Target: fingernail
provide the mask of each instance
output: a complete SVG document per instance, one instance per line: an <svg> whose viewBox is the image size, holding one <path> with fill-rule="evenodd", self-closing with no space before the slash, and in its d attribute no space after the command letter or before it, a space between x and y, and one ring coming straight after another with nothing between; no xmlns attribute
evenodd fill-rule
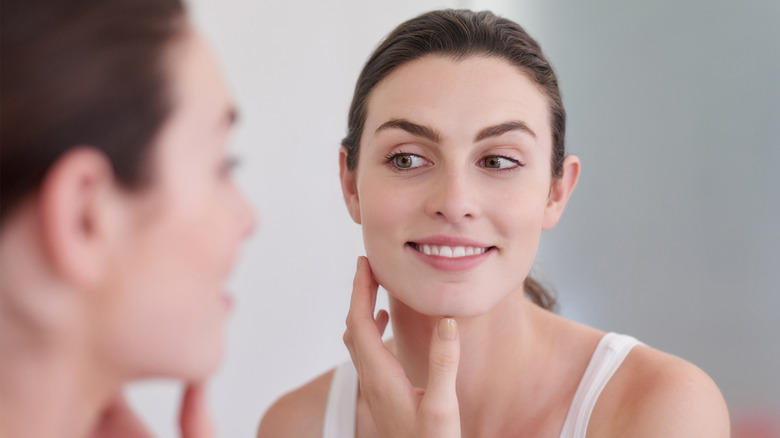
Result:
<svg viewBox="0 0 780 438"><path fill-rule="evenodd" d="M362 263L364 257L363 256L359 256L357 259L357 263L356 268L359 269Z"/></svg>
<svg viewBox="0 0 780 438"><path fill-rule="evenodd" d="M451 318L444 318L439 321L438 332L440 338L447 340L455 340L457 333L457 324L455 320Z"/></svg>

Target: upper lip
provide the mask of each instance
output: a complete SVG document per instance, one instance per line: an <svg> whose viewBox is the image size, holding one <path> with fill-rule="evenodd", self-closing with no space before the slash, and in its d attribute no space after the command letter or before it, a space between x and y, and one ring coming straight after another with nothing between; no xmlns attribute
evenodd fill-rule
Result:
<svg viewBox="0 0 780 438"><path fill-rule="evenodd" d="M489 248L491 245L468 238L453 236L437 235L409 241L409 243L412 243L420 245L431 245L455 247L461 246L462 247Z"/></svg>

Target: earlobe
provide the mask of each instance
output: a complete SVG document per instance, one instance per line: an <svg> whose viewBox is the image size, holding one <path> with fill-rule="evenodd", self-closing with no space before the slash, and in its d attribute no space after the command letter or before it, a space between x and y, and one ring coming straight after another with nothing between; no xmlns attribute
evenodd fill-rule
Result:
<svg viewBox="0 0 780 438"><path fill-rule="evenodd" d="M349 213L352 218L357 224L361 224L360 207L359 198L357 190L354 171L350 171L347 166L347 151L345 147L341 147L339 154L339 160L340 178L343 196Z"/></svg>
<svg viewBox="0 0 780 438"><path fill-rule="evenodd" d="M110 163L103 153L93 148L82 147L70 150L57 160L44 177L40 190L40 202L42 237L45 249L54 271L65 280L83 288L88 288L98 283L105 269L107 240L105 211L107 191L113 187L114 181L113 171Z"/></svg>
<svg viewBox="0 0 780 438"><path fill-rule="evenodd" d="M577 184L580 172L580 160L575 156L567 156L564 161L563 166L563 172L560 178L553 179L547 205L545 208L545 214L543 224L543 229L546 230L553 228L558 222L573 191Z"/></svg>

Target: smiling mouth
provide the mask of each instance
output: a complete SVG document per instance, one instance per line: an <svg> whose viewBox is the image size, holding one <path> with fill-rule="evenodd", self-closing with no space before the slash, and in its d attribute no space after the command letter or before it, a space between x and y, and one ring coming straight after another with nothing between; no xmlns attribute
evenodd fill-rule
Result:
<svg viewBox="0 0 780 438"><path fill-rule="evenodd" d="M493 248L493 246L489 247L456 246L420 244L409 242L407 244L419 252L429 255L451 258L458 258L479 255L483 254Z"/></svg>

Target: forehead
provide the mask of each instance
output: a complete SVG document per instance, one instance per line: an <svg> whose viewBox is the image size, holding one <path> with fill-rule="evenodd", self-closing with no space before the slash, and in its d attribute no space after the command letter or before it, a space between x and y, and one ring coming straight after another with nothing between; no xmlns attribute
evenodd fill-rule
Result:
<svg viewBox="0 0 780 438"><path fill-rule="evenodd" d="M159 178L166 180L174 179L193 165L197 166L219 154L227 145L227 139L232 123L232 101L212 51L197 33L189 29L179 40L173 43L169 50L167 61L169 66L169 89L172 107L171 112L160 131L155 148L155 165Z"/></svg>
<svg viewBox="0 0 780 438"><path fill-rule="evenodd" d="M230 104L230 96L213 52L200 35L191 28L188 28L179 40L175 42L169 50L168 63L170 71L170 89L174 105L174 110L180 110L190 106L214 106L214 111L220 111Z"/></svg>
<svg viewBox="0 0 780 438"><path fill-rule="evenodd" d="M534 81L517 67L500 58L483 56L473 56L462 59L436 55L430 55L402 65L377 84L368 100L368 112L363 134L370 135L384 122L393 118L403 118L430 125L444 133L462 133L471 135L485 127L511 120L521 120L531 127L544 143L550 143L549 106L546 98Z"/></svg>

